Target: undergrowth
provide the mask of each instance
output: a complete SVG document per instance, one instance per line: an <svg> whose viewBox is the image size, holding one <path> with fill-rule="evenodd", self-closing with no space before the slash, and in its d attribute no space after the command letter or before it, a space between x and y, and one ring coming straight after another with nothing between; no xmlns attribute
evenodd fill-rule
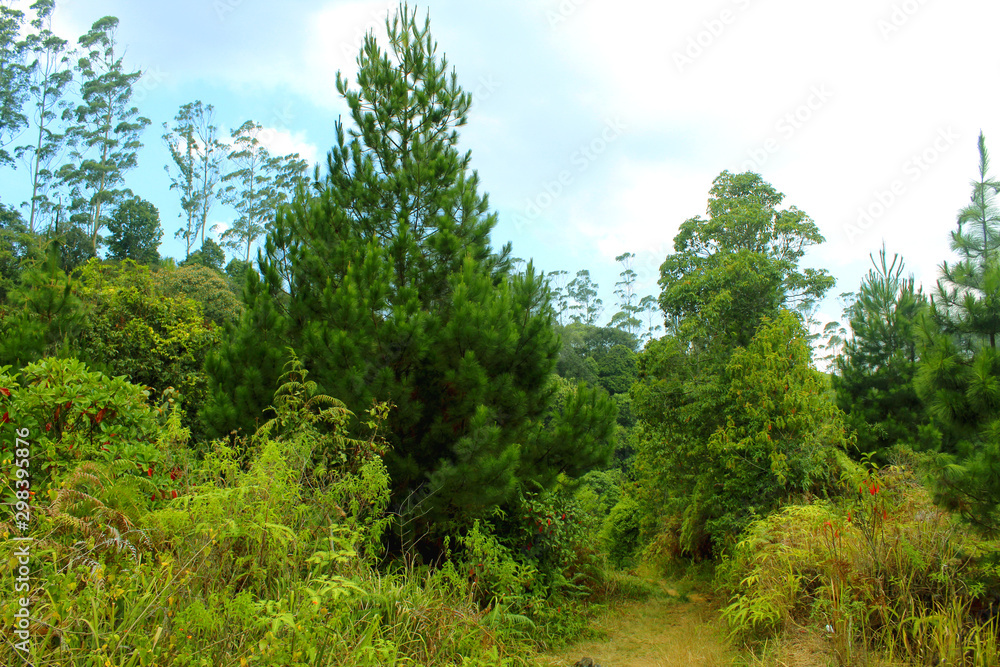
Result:
<svg viewBox="0 0 1000 667"><path fill-rule="evenodd" d="M997 591L1000 543L975 537L950 514L934 505L928 492L904 466L877 469L869 464L863 476L850 482L850 492L838 500L792 505L753 523L718 569L717 582L732 597L723 614L730 627L733 641L758 650L804 635L824 637L838 665L870 665L900 662L980 666L1000 664L998 648Z"/></svg>
<svg viewBox="0 0 1000 667"><path fill-rule="evenodd" d="M369 435L362 439L347 436L347 423L354 417L338 400L320 395L294 357L276 395L273 417L252 437L234 442L216 441L201 463L188 456L187 437L175 411L157 411L138 404L133 431L161 435L144 440L141 462L125 458L79 457L64 453L79 440L49 438L37 444L56 452L67 468L51 470L51 499L32 497L30 590L24 594L30 612L28 653L20 651L15 630L20 599L6 595L0 603L0 664L69 665L90 667L304 665L526 665L537 646L557 641L581 616L569 612L574 599L552 584L556 570L572 579L572 571L557 567L547 572L523 559L519 560L485 530L477 528L464 537L453 559L435 568L406 565L381 568L383 532L388 528L389 477L381 458L386 449L379 430L391 405L376 405L358 418ZM18 566L17 543L6 538L0 547L4 579L11 581ZM0 526L4 538L21 535L9 520ZM8 377L12 403L17 404L19 387ZM173 486L168 494L157 488L157 482Z"/></svg>

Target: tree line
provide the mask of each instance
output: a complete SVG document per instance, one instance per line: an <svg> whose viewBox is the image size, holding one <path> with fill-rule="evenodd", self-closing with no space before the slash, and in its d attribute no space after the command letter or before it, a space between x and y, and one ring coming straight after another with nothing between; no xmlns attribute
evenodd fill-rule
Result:
<svg viewBox="0 0 1000 667"><path fill-rule="evenodd" d="M74 45L51 30L55 0L37 0L27 15L8 2L0 3L0 166L16 172L30 196L21 204L0 198L5 232L19 234L20 252L36 237L61 239L65 265L74 266L104 250L109 258L156 262L163 232L157 209L128 186L128 174L137 166L144 133L153 122L134 104L134 93L144 73L126 66L116 16L102 17ZM290 200L298 188L309 186L308 164L298 154L272 155L261 141L262 125L250 119L226 135L217 124L213 106L198 101L182 105L173 120L162 123L162 139L172 159L164 168L179 199L181 224L175 235L185 243L184 261L199 252L217 262L223 248L235 255L231 273L241 274L251 259L251 251L271 223L278 205ZM210 214L218 203L233 209L235 222L217 231L219 243L207 236Z"/></svg>

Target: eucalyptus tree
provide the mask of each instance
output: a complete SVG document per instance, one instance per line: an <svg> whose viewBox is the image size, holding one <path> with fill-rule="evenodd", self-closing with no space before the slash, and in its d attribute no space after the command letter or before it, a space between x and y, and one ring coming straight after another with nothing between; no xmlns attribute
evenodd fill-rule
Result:
<svg viewBox="0 0 1000 667"><path fill-rule="evenodd" d="M82 103L68 114L73 122L67 132L71 161L59 169L58 176L71 189L73 214L72 221L85 228L91 237L92 253L96 254L99 242L99 234L105 223L104 209L128 191L124 187L125 174L136 166L142 132L150 123L131 102L134 84L142 77L142 71L127 72L117 37L118 19L107 15L95 22L89 31L78 40L84 54L75 66L80 78L80 92Z"/></svg>
<svg viewBox="0 0 1000 667"><path fill-rule="evenodd" d="M31 24L35 31L26 38L27 51L33 59L28 66L29 76L28 91L35 139L32 144L19 147L18 156L27 161L30 170L31 186L30 211L28 219L28 230L33 234L40 225L40 217L52 214L55 204L48 195L56 179L55 171L64 151L66 138L64 125L59 122L70 105L66 95L73 80L72 54L68 49L68 41L54 34L51 28L54 0L39 0L31 6L37 13Z"/></svg>
<svg viewBox="0 0 1000 667"><path fill-rule="evenodd" d="M24 12L16 8L13 0L0 0L0 166L14 166L14 158L7 149L27 124L27 118L23 112L23 108L27 95L28 79L24 59L27 46L21 36L25 18Z"/></svg>
<svg viewBox="0 0 1000 667"><path fill-rule="evenodd" d="M278 206L289 201L299 186L306 184L308 164L296 154L281 156L272 156L261 140L265 130L259 123L249 120L232 132L232 149L227 158L234 167L221 180L227 184L223 192L223 200L237 210L237 219L219 236L223 246L242 256L243 261L249 262L252 245L267 232L276 215Z"/></svg>
<svg viewBox="0 0 1000 667"><path fill-rule="evenodd" d="M620 255L614 259L622 265L623 269L620 275L621 280L616 285L615 295L619 297L619 310L611 319L611 326L621 329L637 337L642 323L638 316L642 309L637 302L637 295L635 291L635 286L637 275L632 266L633 261L635 257L634 253L627 252Z"/></svg>
<svg viewBox="0 0 1000 667"><path fill-rule="evenodd" d="M173 164L164 167L171 179L171 189L178 191L184 224L174 235L184 240L186 258L190 255L199 235L204 245L208 214L218 197L224 147L218 136L218 128L214 120L214 108L198 100L181 106L173 121L173 125L163 124L164 133L162 138L170 153Z"/></svg>

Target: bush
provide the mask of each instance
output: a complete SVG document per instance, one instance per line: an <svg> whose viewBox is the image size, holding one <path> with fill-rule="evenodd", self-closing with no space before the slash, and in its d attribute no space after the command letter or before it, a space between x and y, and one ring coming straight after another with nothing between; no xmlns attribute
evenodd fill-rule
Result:
<svg viewBox="0 0 1000 667"><path fill-rule="evenodd" d="M996 621L976 617L975 610L989 608L995 595L1000 543L978 540L964 531L953 516L935 507L928 493L905 468L890 468L880 471L870 470L838 501L789 506L752 524L719 569L719 583L733 595L723 614L737 639L751 643L802 628L829 629L840 664L848 664L861 652L872 650L908 660L943 660L956 665L972 654L985 665L998 663Z"/></svg>
<svg viewBox="0 0 1000 667"><path fill-rule="evenodd" d="M639 504L632 498L625 495L614 507L604 523L601 536L607 548L609 559L614 566L621 568L631 565L640 545L640 533Z"/></svg>

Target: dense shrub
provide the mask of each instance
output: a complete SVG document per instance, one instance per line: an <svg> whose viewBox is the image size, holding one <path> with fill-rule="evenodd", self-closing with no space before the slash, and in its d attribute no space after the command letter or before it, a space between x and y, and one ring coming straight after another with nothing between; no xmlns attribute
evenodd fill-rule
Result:
<svg viewBox="0 0 1000 667"><path fill-rule="evenodd" d="M905 468L891 468L857 477L841 500L789 506L752 524L719 569L719 583L733 595L723 614L737 639L750 642L796 632L802 628L826 629L841 664L851 664L869 651L910 660L942 661L947 664L999 664L996 621L987 610L995 603L1000 543L977 539L963 530L954 516L934 506L928 493Z"/></svg>

